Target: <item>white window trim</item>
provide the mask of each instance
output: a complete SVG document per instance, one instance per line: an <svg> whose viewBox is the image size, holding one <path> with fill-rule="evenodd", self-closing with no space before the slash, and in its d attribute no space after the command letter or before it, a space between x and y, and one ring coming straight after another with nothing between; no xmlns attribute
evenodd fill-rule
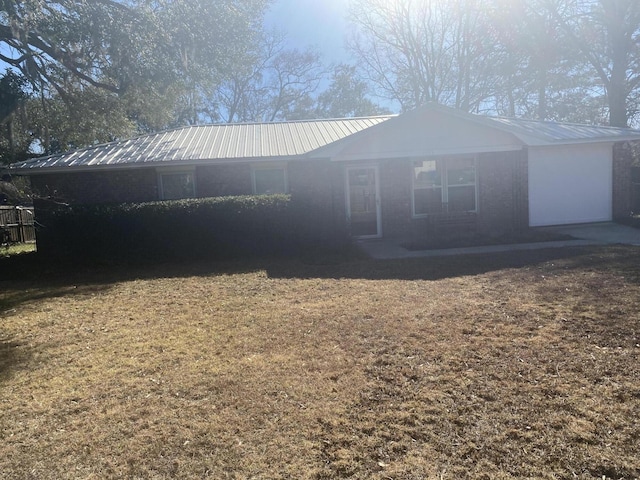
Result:
<svg viewBox="0 0 640 480"><path fill-rule="evenodd" d="M453 155L433 157L424 157L411 159L411 185L412 183L411 194L412 218L426 218L435 214L432 213L421 213L417 214L415 208L415 189L416 191L414 166L415 162L420 162L432 160L445 160L449 159L464 158L473 159L475 172L475 180L474 184L467 184L451 185L451 187L474 186L475 196L475 210L465 211L469 213L478 213L478 154L475 155ZM448 191L449 187L448 180L448 172L445 166L443 172L441 186L432 188L433 189L438 188L442 188L441 199L443 204L448 204ZM421 189L429 189L427 188L418 188Z"/></svg>
<svg viewBox="0 0 640 480"><path fill-rule="evenodd" d="M158 196L160 200L165 200L164 195L163 178L162 180L163 175L170 174L188 174L192 175L193 179L193 192L194 196L193 198L197 197L197 184L196 171L195 167L165 167L156 169L157 176L158 192Z"/></svg>
<svg viewBox="0 0 640 480"><path fill-rule="evenodd" d="M284 180L285 194L289 194L289 184L287 164L285 163L265 163L261 164L251 164L251 171L252 193L256 196L256 171L261 170L283 170Z"/></svg>

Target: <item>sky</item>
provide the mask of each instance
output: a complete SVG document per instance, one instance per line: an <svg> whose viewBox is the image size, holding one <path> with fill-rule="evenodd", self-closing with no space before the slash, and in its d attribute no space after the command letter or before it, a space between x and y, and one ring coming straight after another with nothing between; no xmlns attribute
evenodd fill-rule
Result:
<svg viewBox="0 0 640 480"><path fill-rule="evenodd" d="M274 27L286 32L289 46L301 49L312 46L318 47L325 63L334 63L347 62L349 57L344 48L345 33L347 29L346 17L348 0L275 0L272 7L267 14L265 20L268 27Z"/></svg>
<svg viewBox="0 0 640 480"><path fill-rule="evenodd" d="M347 30L347 23L345 17L347 10L347 0L276 0L266 16L265 22L268 27L276 27L286 33L290 47L303 49L310 46L318 47L323 56L324 62L329 63L347 62L349 58L344 48L345 34Z"/></svg>

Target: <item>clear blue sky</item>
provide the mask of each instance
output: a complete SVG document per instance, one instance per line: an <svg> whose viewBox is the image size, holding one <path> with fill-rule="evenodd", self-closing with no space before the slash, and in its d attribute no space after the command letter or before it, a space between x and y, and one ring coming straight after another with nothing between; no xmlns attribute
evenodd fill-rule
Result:
<svg viewBox="0 0 640 480"><path fill-rule="evenodd" d="M347 0L276 0L265 18L267 27L275 27L285 32L290 46L303 49L309 46L315 46L319 48L326 63L336 63L349 61L344 48L346 25Z"/></svg>

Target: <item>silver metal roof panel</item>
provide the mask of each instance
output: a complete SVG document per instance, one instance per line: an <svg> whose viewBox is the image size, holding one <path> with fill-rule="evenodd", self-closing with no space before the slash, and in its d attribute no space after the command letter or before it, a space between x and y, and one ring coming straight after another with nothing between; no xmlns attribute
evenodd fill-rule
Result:
<svg viewBox="0 0 640 480"><path fill-rule="evenodd" d="M387 120L390 116L373 117L253 124L224 124L186 127L111 143L95 146L72 152L34 159L12 165L11 170L30 171L38 169L63 169L73 167L133 165L143 163L160 164L164 163L195 162L211 160L271 159L300 156L351 134Z"/></svg>
<svg viewBox="0 0 640 480"><path fill-rule="evenodd" d="M497 117L483 117L488 122L499 126L524 139L529 139L526 143L549 144L557 144L590 141L614 141L640 135L639 131L627 128L620 128L604 126L596 126L521 119ZM538 139L536 143L533 139Z"/></svg>
<svg viewBox="0 0 640 480"><path fill-rule="evenodd" d="M371 117L267 123L226 124L185 127L126 140L91 147L73 152L33 159L12 165L10 169L15 172L24 174L43 169L50 171L64 171L70 168L81 169L88 167L132 167L143 164L156 165L194 164L213 162L246 161L263 161L300 158L314 152L310 157L332 156L333 150L342 148L351 141L351 136L388 120L394 116ZM430 104L421 108L456 117L508 132L520 139L525 145L534 146L556 145L576 143L611 142L640 139L640 131L630 129L558 123L474 115L439 105Z"/></svg>

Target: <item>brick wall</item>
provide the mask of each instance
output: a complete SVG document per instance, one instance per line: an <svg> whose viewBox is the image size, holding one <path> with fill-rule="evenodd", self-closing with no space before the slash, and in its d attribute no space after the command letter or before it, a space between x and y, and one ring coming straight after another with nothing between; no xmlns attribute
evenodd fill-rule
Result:
<svg viewBox="0 0 640 480"><path fill-rule="evenodd" d="M480 154L477 164L478 198L478 228L481 232L489 234L505 232L523 229L528 227L528 181L527 152L523 150L516 152L499 152Z"/></svg>
<svg viewBox="0 0 640 480"><path fill-rule="evenodd" d="M341 166L327 161L294 161L287 165L289 191L296 205L307 220L313 218L313 222L303 221L307 225L313 224L313 232L305 232L331 242L337 237L344 237L346 223L343 170ZM196 171L197 190L198 196L203 197L252 194L251 164L246 163L230 165L199 166ZM293 235L301 232L292 232Z"/></svg>
<svg viewBox="0 0 640 480"><path fill-rule="evenodd" d="M43 197L51 197L57 200L72 203L110 203L154 201L158 199L158 189L156 171L152 168L144 168L113 171L81 172L39 175L32 175L31 182L34 192Z"/></svg>
<svg viewBox="0 0 640 480"><path fill-rule="evenodd" d="M452 234L464 233L464 231L494 234L528 228L528 193L527 154L525 150L517 152L498 152L479 155L477 166L478 215L445 214L439 215L440 226L434 221L434 217L412 218L412 162L404 159L387 160L380 163L380 180L383 235L388 238L393 237L411 239L418 239L428 235L442 234L444 222L450 228ZM461 224L459 229L455 229L457 220Z"/></svg>
<svg viewBox="0 0 640 480"><path fill-rule="evenodd" d="M301 209L300 214L313 220L313 235L318 237L321 241L332 242L343 240L346 236L346 218L344 169L341 165L327 161L301 161L289 163L288 170L289 187L293 202Z"/></svg>
<svg viewBox="0 0 640 480"><path fill-rule="evenodd" d="M613 220L623 220L631 215L632 207L632 194L631 167L640 151L640 142L626 142L615 144L613 148Z"/></svg>
<svg viewBox="0 0 640 480"><path fill-rule="evenodd" d="M384 238L413 238L420 235L426 227L425 219L412 219L412 162L405 159L393 159L380 162L380 189L382 217L382 229Z"/></svg>
<svg viewBox="0 0 640 480"><path fill-rule="evenodd" d="M248 195L252 194L251 166L247 163L240 163L229 165L214 165L197 167L196 172L196 179L197 185L196 189L198 197L212 197L225 196Z"/></svg>
<svg viewBox="0 0 640 480"><path fill-rule="evenodd" d="M485 232L498 233L528 226L527 160L526 151L484 154L479 157L477 167L478 195L478 211L473 228ZM31 177L34 190L47 197L57 191L57 199L80 203L138 202L157 200L158 196L156 171L152 168L126 170L43 175ZM346 229L345 191L345 166L327 161L299 161L290 163L287 170L290 190L293 198L316 223L321 236L344 236ZM389 159L379 163L383 236L387 237L420 238L431 233L430 220L426 218L412 219L411 161L404 159ZM252 194L251 167L247 162L230 165L201 166L196 168L197 195L202 197Z"/></svg>
<svg viewBox="0 0 640 480"><path fill-rule="evenodd" d="M289 187L292 198L308 204L309 208L327 211L333 208L334 199L332 193L333 179L332 172L335 165L327 161L325 162L294 162L289 165L288 170Z"/></svg>
<svg viewBox="0 0 640 480"><path fill-rule="evenodd" d="M107 203L142 202L158 200L158 182L156 168L143 168L114 171L83 172L37 175L31 177L32 186L37 193L44 197L52 196L59 200L72 203ZM203 166L196 169L197 195L201 197L248 195L252 194L251 170L249 164Z"/></svg>

